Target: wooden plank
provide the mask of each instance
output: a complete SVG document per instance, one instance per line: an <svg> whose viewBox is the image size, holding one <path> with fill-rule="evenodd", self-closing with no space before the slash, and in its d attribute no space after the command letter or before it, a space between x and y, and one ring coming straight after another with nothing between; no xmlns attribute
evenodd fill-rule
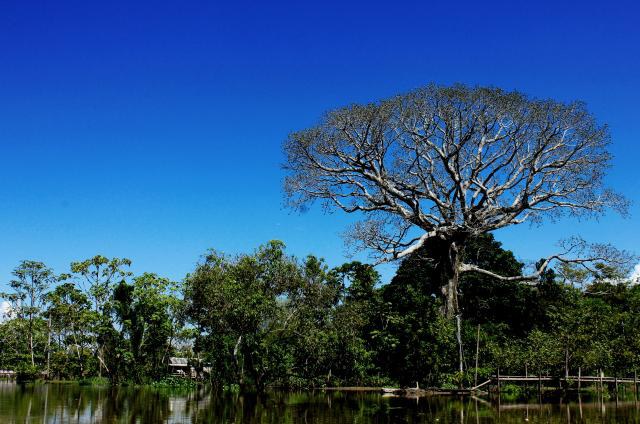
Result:
<svg viewBox="0 0 640 424"><path fill-rule="evenodd" d="M472 391L474 391L492 382L492 380L490 379L470 389Z"/></svg>
<svg viewBox="0 0 640 424"><path fill-rule="evenodd" d="M578 370L578 389L580 392L581 386L581 367L579 367Z"/></svg>

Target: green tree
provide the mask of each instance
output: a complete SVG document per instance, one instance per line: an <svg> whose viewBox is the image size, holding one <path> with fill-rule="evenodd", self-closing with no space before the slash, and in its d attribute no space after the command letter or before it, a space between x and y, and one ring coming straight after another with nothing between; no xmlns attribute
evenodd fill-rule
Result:
<svg viewBox="0 0 640 424"><path fill-rule="evenodd" d="M108 309L108 303L111 297L114 284L130 276L132 274L123 268L131 266L131 260L124 258L114 258L110 259L100 255L97 255L84 261L72 262L70 266L71 275L64 275L68 278L73 278L76 283L79 287L83 287L85 292L92 302L96 312L103 313Z"/></svg>
<svg viewBox="0 0 640 424"><path fill-rule="evenodd" d="M536 281L554 262L579 263L606 261L622 266L629 265L629 255L606 245L589 245L577 237L564 242L562 251L545 259L529 274L505 275L464 260L471 239L496 230L528 221L538 221L566 214L572 216L600 216L610 208L624 213L629 206L626 200L605 186L604 175L610 161L608 127L599 124L580 101L568 103L534 99L518 92L507 92L493 87L439 86L434 84L375 103L348 106L326 113L316 126L291 133L283 146L287 157L284 187L290 207L302 210L318 200L328 207L356 214L360 218L347 233L347 241L357 248L369 251L378 261L398 260L425 246L436 243L439 255L437 268L443 288L445 315L456 322L460 373L464 362L458 285L466 273L481 274L503 282Z"/></svg>
<svg viewBox="0 0 640 424"><path fill-rule="evenodd" d="M11 312L19 322L26 322L26 335L28 342L28 350L31 366L35 367L36 363L35 359L36 353L36 339L35 335L37 328L41 323L39 320L45 300L45 292L58 280L51 269L41 262L29 260L21 261L19 266L15 268L12 274L15 278L10 281L9 286L13 291L10 293L3 293L2 297L8 300L11 304ZM44 346L41 346L41 351L44 352Z"/></svg>
<svg viewBox="0 0 640 424"><path fill-rule="evenodd" d="M298 269L294 260L286 256L282 242L273 241L260 248L252 255L241 255L233 259L212 251L186 280L185 292L188 314L201 333L196 343L197 349L205 351L216 369L216 377L225 382L245 384L248 376L255 386L262 390L274 371L269 353L278 353L269 349L269 335L280 330L283 318L286 295L296 281Z"/></svg>
<svg viewBox="0 0 640 424"><path fill-rule="evenodd" d="M390 283L380 288L384 315L384 323L374 335L374 340L378 347L378 362L390 378L404 385L414 386L416 382L434 386L442 382L439 377L455 368L455 363L451 359L456 357L456 341L454 337L454 329L449 321L441 314L442 302L439 296L441 283L438 276L433 274L434 258L435 254L432 244L404 260Z"/></svg>
<svg viewBox="0 0 640 424"><path fill-rule="evenodd" d="M78 287L82 287L84 292L91 301L93 306L92 321L92 328L95 342L94 354L98 362L98 374L102 375L103 368L109 374L113 374L106 363L105 356L107 351L116 352L120 351L118 333L114 328L111 314L114 285L132 275L125 268L131 266L131 260L124 258L114 258L110 259L100 255L97 255L91 258L81 261L71 263L70 268L71 274L64 275L64 279L71 279Z"/></svg>
<svg viewBox="0 0 640 424"><path fill-rule="evenodd" d="M378 348L375 338L380 328L384 326L385 317L379 289L380 275L371 265L354 262L350 262L338 267L333 270L343 284L343 301L336 307L334 325L338 340L338 348L333 368L334 373L341 375L346 380L359 385L366 385L369 381L381 379L381 370L376 365L376 359Z"/></svg>
<svg viewBox="0 0 640 424"><path fill-rule="evenodd" d="M286 365L279 379L279 384L299 387L312 386L316 387L328 384L335 384L351 376L340 372L343 368L338 361L345 358L339 358L337 353L340 343L340 337L335 325L335 309L343 296L343 285L335 273L330 271L323 261L313 256L308 256L303 263L298 265L298 272L282 304L284 308L284 321L280 324L278 332L274 333L273 341L280 345L280 350L285 352Z"/></svg>
<svg viewBox="0 0 640 424"><path fill-rule="evenodd" d="M86 372L86 363L88 359L87 351L90 345L91 305L87 296L71 283L67 282L59 285L53 290L47 294L47 301L49 305L47 313L51 320L52 328L57 334L58 345L62 351L61 363L57 368L58 375L84 377Z"/></svg>
<svg viewBox="0 0 640 424"><path fill-rule="evenodd" d="M122 341L120 344L121 354L110 355L113 370L122 370L115 373L119 376L123 374L137 382L141 382L147 379L157 380L167 373L167 368L166 364L172 348L172 340L175 334L181 330L176 314L179 313L180 302L176 297L176 285L169 280L150 273L146 273L134 278L132 284L122 281L115 287L113 308L116 320L121 326Z"/></svg>
<svg viewBox="0 0 640 424"><path fill-rule="evenodd" d="M26 363L30 364L29 345L28 339L25 337L26 331L25 320L17 318L10 318L0 323L0 355L0 366L4 369L10 369L15 370L20 366ZM36 332L36 336L39 341L43 340L40 332Z"/></svg>

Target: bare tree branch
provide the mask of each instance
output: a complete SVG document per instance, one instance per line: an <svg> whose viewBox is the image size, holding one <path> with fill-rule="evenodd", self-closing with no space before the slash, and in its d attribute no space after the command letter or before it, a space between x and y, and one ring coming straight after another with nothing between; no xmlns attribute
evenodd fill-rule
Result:
<svg viewBox="0 0 640 424"><path fill-rule="evenodd" d="M554 262L581 267L589 273L594 274L598 272L597 267L601 264L605 264L618 270L622 273L627 272L637 259L635 255L623 250L619 250L608 244L589 244L581 238L577 237L573 237L559 242L562 252L550 256L540 261L534 271L528 274L516 276L502 276L471 264L462 263L460 269L460 273L470 272L474 272L489 276L500 281L511 282L528 282L533 285L537 283L545 271L547 271Z"/></svg>
<svg viewBox="0 0 640 424"><path fill-rule="evenodd" d="M372 251L378 261L393 260L414 252L430 239L437 237L451 243L452 279L460 272L490 272L459 263L458 259L468 238L512 225L565 216L598 216L611 208L623 214L627 211L628 203L623 197L604 186L603 180L611 159L608 150L610 139L607 127L598 123L581 102L564 103L551 100L532 99L518 92L507 92L494 88L472 88L461 85L446 87L431 85L412 92L367 105L354 105L327 113L318 125L291 134L283 147L287 156L285 190L289 205L302 210L318 200L327 207L357 214L362 219L346 234L356 247ZM566 256L556 255L550 262L567 260Z"/></svg>

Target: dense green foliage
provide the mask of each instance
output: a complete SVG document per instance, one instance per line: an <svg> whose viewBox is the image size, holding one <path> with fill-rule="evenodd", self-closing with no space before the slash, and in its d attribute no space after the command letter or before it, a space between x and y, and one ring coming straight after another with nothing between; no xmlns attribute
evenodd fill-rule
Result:
<svg viewBox="0 0 640 424"><path fill-rule="evenodd" d="M153 274L144 274L127 281L132 275L124 269L131 264L128 259L108 259L99 255L88 260L71 264L71 273L54 277L52 272L40 262L25 261L15 271L24 281L39 282L35 290L25 290L23 285L10 284L14 291L3 296L11 302L10 311L0 325L0 342L4 346L0 351L0 368L17 370L28 379L39 377L88 381L93 377L107 377L112 382L130 381L138 383L157 379L166 374L167 357L178 349L175 344L184 329L178 316L182 309L176 285ZM45 269L47 279L41 278Z"/></svg>
<svg viewBox="0 0 640 424"><path fill-rule="evenodd" d="M187 314L197 328L195 349L212 363L214 381L262 386L269 384L290 386L403 384L446 385L471 384L474 376L476 336L480 327L479 375L496 372L562 374L567 371L575 375L578 366L585 373L631 374L637 365L640 288L626 284L603 268L582 288L551 271L546 272L535 286L497 281L482 275L467 274L462 279L460 287L466 374L456 373L458 348L455 338L455 325L442 314L442 282L439 258L443 251L437 244L430 244L403 262L393 280L387 285L379 285L379 277L372 267L355 262L330 270L313 256L301 262L284 255L281 244L274 243L260 249L255 254L231 258L211 253L186 281ZM520 275L524 266L488 234L472 240L466 251L465 261L504 275ZM564 277L579 274L578 270L562 269Z"/></svg>
<svg viewBox="0 0 640 424"><path fill-rule="evenodd" d="M130 263L127 259L109 259L99 256L71 265L71 273L56 277L44 264L26 260L17 267L11 293L3 294L14 306L0 326L0 368L17 370L23 379L42 377L88 381L94 377L107 377L112 382L155 383L164 387L187 387L180 380L169 376L168 357L187 357L199 377L230 390L271 386L294 387L353 385L400 385L443 386L472 385L475 373L476 344L479 340L478 373L480 377L490 373L536 374L575 375L579 366L584 374L632 375L640 364L640 286L628 283L613 270L602 265L591 276L578 269L565 267L545 273L535 285L496 281L485 275L468 273L461 278L459 297L463 317L462 332L465 372L459 373L455 323L443 315L442 247L431 242L403 261L392 281L382 286L378 273L370 265L353 262L332 269L315 256L300 259L287 255L283 243L271 242L251 253L230 257L211 250L180 285L153 274L132 275L126 270ZM521 275L524 266L489 234L470 241L465 251L465 261L503 275Z"/></svg>

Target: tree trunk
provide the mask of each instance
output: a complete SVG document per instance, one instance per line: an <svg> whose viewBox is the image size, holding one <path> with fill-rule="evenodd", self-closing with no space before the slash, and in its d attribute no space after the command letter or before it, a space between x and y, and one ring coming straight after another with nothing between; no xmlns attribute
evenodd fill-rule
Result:
<svg viewBox="0 0 640 424"><path fill-rule="evenodd" d="M443 283L443 294L445 298L445 314L448 319L455 319L456 325L456 337L458 346L459 360L459 371L464 373L464 357L461 328L462 317L459 309L458 298L458 290L462 252L464 244L458 241L451 241L448 246L447 252L443 259L442 269Z"/></svg>
<svg viewBox="0 0 640 424"><path fill-rule="evenodd" d="M461 316L459 312L455 317L456 319L456 335L458 344L459 356L459 370L461 373L464 372L464 359L462 339L461 330Z"/></svg>
<svg viewBox="0 0 640 424"><path fill-rule="evenodd" d="M74 340L74 344L75 344L78 361L79 368L81 377L84 377L84 373L83 362L81 355L80 345L79 345L76 331L75 326L76 325L72 324L71 329Z"/></svg>
<svg viewBox="0 0 640 424"><path fill-rule="evenodd" d="M480 324L477 325L476 346L475 364L474 379L474 387L478 386L477 385L478 367L479 347L480 326Z"/></svg>
<svg viewBox="0 0 640 424"><path fill-rule="evenodd" d="M33 313L30 313L29 316L28 334L29 338L29 347L31 362L32 367L35 367L34 352L33 331L34 333L33 326Z"/></svg>
<svg viewBox="0 0 640 424"><path fill-rule="evenodd" d="M238 376L239 382L242 385L244 382L244 362L243 360L242 368L240 367L240 363L238 355L239 355L241 343L242 341L242 336L241 334L238 338L236 343L234 347L233 354L236 370L239 374Z"/></svg>
<svg viewBox="0 0 640 424"><path fill-rule="evenodd" d="M459 313L458 296L459 273L460 269L462 252L462 244L454 241L449 244L447 253L443 260L442 268L443 280L443 294L445 298L445 313L448 319L452 319Z"/></svg>
<svg viewBox="0 0 640 424"><path fill-rule="evenodd" d="M51 314L49 314L48 319L48 327L47 348L47 372L47 377L48 381L51 377L50 376L50 362L51 354L50 356L51 346Z"/></svg>
<svg viewBox="0 0 640 424"><path fill-rule="evenodd" d="M98 360L99 366L98 376L102 378L102 374L103 362L100 352L100 347L98 347L96 354Z"/></svg>
<svg viewBox="0 0 640 424"><path fill-rule="evenodd" d="M31 330L29 336L30 355L31 359L31 364L33 368L35 366L34 353L33 334Z"/></svg>

